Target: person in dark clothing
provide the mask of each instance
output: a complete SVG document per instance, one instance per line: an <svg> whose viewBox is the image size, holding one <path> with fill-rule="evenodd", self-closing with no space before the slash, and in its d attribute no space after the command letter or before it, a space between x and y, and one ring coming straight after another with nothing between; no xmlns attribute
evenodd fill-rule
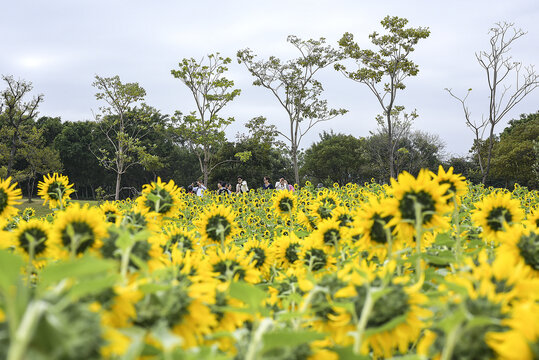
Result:
<svg viewBox="0 0 539 360"><path fill-rule="evenodd" d="M271 183L271 179L267 176L265 176L263 180L263 184L262 189L265 190L271 189L275 189L274 185Z"/></svg>

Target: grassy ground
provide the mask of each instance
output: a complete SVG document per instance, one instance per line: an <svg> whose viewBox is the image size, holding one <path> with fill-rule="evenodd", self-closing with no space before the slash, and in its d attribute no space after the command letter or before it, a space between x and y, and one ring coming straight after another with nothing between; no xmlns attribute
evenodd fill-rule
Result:
<svg viewBox="0 0 539 360"><path fill-rule="evenodd" d="M48 208L48 204L43 207L43 200L34 198L30 204L27 198L23 198L21 203L15 206L22 212L25 208L29 207L33 208L36 212L36 217L41 217L53 212ZM82 205L87 203L93 206L97 205L98 203L97 201L79 200L72 200L73 202L77 202Z"/></svg>

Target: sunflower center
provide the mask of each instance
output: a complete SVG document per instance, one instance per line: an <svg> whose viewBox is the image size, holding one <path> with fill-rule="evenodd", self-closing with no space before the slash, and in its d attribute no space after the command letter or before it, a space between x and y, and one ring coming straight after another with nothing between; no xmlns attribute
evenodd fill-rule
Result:
<svg viewBox="0 0 539 360"><path fill-rule="evenodd" d="M521 255L527 265L531 267L538 272L539 268L539 234L531 231L530 235L524 236L521 237L517 245Z"/></svg>
<svg viewBox="0 0 539 360"><path fill-rule="evenodd" d="M369 317L367 327L379 327L398 317L406 314L409 310L409 306L408 301L409 297L402 285L391 285L390 291L377 300Z"/></svg>
<svg viewBox="0 0 539 360"><path fill-rule="evenodd" d="M338 217L337 221L339 222L339 226L342 227L351 227L352 221L353 223L353 217L348 214L342 214Z"/></svg>
<svg viewBox="0 0 539 360"><path fill-rule="evenodd" d="M84 252L88 248L95 242L95 238L93 230L91 226L85 222L75 221L70 223L62 230L61 235L62 244L67 248L71 248L72 244L72 241L76 241L76 253L79 254Z"/></svg>
<svg viewBox="0 0 539 360"><path fill-rule="evenodd" d="M382 216L376 212L372 218L373 223L370 230L369 234L371 239L375 242L381 244L386 244L388 241L385 226L391 218L391 216L382 217Z"/></svg>
<svg viewBox="0 0 539 360"><path fill-rule="evenodd" d="M514 287L514 286L508 283L506 279L502 279L498 280L493 275L490 280L495 286L495 292L498 293L507 293L511 291Z"/></svg>
<svg viewBox="0 0 539 360"><path fill-rule="evenodd" d="M222 281L226 281L231 279L235 279L237 275L237 280L243 280L246 274L245 270L241 267L239 263L234 260L222 260L213 265L213 271L219 273L219 277Z"/></svg>
<svg viewBox="0 0 539 360"><path fill-rule="evenodd" d="M326 231L325 231L323 235L323 240L325 245L334 246L340 241L341 237L341 235L338 229L330 229Z"/></svg>
<svg viewBox="0 0 539 360"><path fill-rule="evenodd" d="M435 202L431 194L425 191L421 190L422 191L410 191L405 193L399 205L399 209L402 217L402 220L416 222L415 203L417 202L421 207L421 212L423 215L423 225L427 223L431 220L436 209L435 206Z"/></svg>
<svg viewBox="0 0 539 360"><path fill-rule="evenodd" d="M5 190L0 188L0 215L8 205L8 195Z"/></svg>
<svg viewBox="0 0 539 360"><path fill-rule="evenodd" d="M37 228L29 228L22 232L19 236L18 240L20 248L22 248L28 255L30 251L30 242L34 242L34 255L38 255L46 250L46 244L47 236L46 232L41 229Z"/></svg>
<svg viewBox="0 0 539 360"><path fill-rule="evenodd" d="M294 204L294 202L292 198L287 197L283 197L279 202L278 207L281 212L291 212L293 208Z"/></svg>
<svg viewBox="0 0 539 360"><path fill-rule="evenodd" d="M56 181L54 182L53 182L48 186L47 193L49 197L50 198L54 200L60 200L66 188L62 183Z"/></svg>
<svg viewBox="0 0 539 360"><path fill-rule="evenodd" d="M208 222L206 226L206 232L208 237L213 240L218 242L225 239L231 232L232 228L230 222L224 217L220 215L214 215L208 219Z"/></svg>
<svg viewBox="0 0 539 360"><path fill-rule="evenodd" d="M173 201L172 197L169 192L162 188L157 188L151 190L146 196L145 206L149 207L151 210L156 212L160 214L164 214L168 212L172 207Z"/></svg>
<svg viewBox="0 0 539 360"><path fill-rule="evenodd" d="M111 223L115 223L116 220L118 215L117 214L116 212L109 210L110 211L105 211L106 221Z"/></svg>
<svg viewBox="0 0 539 360"><path fill-rule="evenodd" d="M327 254L321 249L312 248L307 250L305 254L304 261L305 264L310 267L312 271L317 271L324 268L327 263Z"/></svg>
<svg viewBox="0 0 539 360"><path fill-rule="evenodd" d="M318 215L323 219L327 219L331 218L332 208L324 205L320 205L317 210Z"/></svg>
<svg viewBox="0 0 539 360"><path fill-rule="evenodd" d="M192 250L193 248L192 240L189 237L182 234L176 234L171 236L169 242L169 246L177 245L179 247L185 250Z"/></svg>
<svg viewBox="0 0 539 360"><path fill-rule="evenodd" d="M297 243L290 243L288 247L286 248L285 252L285 256L284 256L289 263L292 264L299 259L298 252L300 245Z"/></svg>
<svg viewBox="0 0 539 360"><path fill-rule="evenodd" d="M486 218L488 226L494 231L498 231L502 230L504 222L507 223L511 223L512 219L512 215L508 209L504 207L496 207L491 210Z"/></svg>
<svg viewBox="0 0 539 360"><path fill-rule="evenodd" d="M254 265L257 269L263 266L266 260L266 254L264 250L265 249L257 248L252 248L247 251L248 256L249 255L253 254Z"/></svg>

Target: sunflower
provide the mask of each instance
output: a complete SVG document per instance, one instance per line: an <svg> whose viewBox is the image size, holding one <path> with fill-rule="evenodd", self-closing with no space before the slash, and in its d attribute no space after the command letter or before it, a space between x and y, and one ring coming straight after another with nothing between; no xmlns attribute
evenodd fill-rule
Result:
<svg viewBox="0 0 539 360"><path fill-rule="evenodd" d="M226 207L222 205L212 205L210 208L205 210L200 216L196 224L200 233L202 242L208 244L225 244L232 240L232 239L238 232L238 227L235 221L235 215L231 207Z"/></svg>
<svg viewBox="0 0 539 360"><path fill-rule="evenodd" d="M23 219L27 221L31 218L35 216L35 209L31 207L26 207L23 211L21 215Z"/></svg>
<svg viewBox="0 0 539 360"><path fill-rule="evenodd" d="M100 210L94 207L92 208L86 205L82 207L77 203L71 206L64 211L59 213L53 224L51 235L51 242L57 245L57 256L61 258L73 257L77 255L80 255L88 250L94 250L98 249L103 245L102 240L107 234L106 223Z"/></svg>
<svg viewBox="0 0 539 360"><path fill-rule="evenodd" d="M341 201L337 195L332 192L330 192L325 189L325 190L318 193L317 197L313 203L309 207L310 215L320 220L328 219L334 216L333 210L338 207L341 203Z"/></svg>
<svg viewBox="0 0 539 360"><path fill-rule="evenodd" d="M136 200L138 208L143 209L159 214L160 217L175 217L182 203L180 197L180 190L171 179L168 183L164 184L158 176L157 182L151 182L151 184L145 184L141 194Z"/></svg>
<svg viewBox="0 0 539 360"><path fill-rule="evenodd" d="M524 216L520 207L520 202L516 199L511 199L511 194L493 193L483 198L482 200L475 204L476 210L472 213L471 217L475 225L481 227L482 231L481 236L485 239L501 241L505 238L506 232L515 224L519 224Z"/></svg>
<svg viewBox="0 0 539 360"><path fill-rule="evenodd" d="M506 269L511 269L521 263L528 269L534 277L539 277L539 231L535 230L526 229L519 225L512 227L507 233L501 246L496 251L497 258L499 258L503 263Z"/></svg>
<svg viewBox="0 0 539 360"><path fill-rule="evenodd" d="M344 242L347 238L348 234L348 228L340 226L339 222L334 219L327 219L319 222L316 230L312 232L309 236L321 241L324 245L324 246L328 247L328 251L334 251L339 248L340 243Z"/></svg>
<svg viewBox="0 0 539 360"><path fill-rule="evenodd" d="M390 277L396 263L392 262L380 272L373 271L373 268L368 266L366 262L362 262L359 268L343 269L338 276L348 285L335 295L338 299L348 301L353 304L352 310L347 317L341 315L341 322L336 328L335 338L344 345L350 345L354 339L342 331L351 325L355 328L360 318L369 293L376 291L383 291L383 295L375 301L368 316L366 326L366 335L361 345L361 354L368 354L371 350L375 357L390 358L396 350L402 353L406 353L410 345L418 339L421 332L426 325L424 321L432 314L424 307L429 299L421 293L422 281L413 285L408 285L411 281L407 276L397 277ZM342 323L342 319L348 318L351 323Z"/></svg>
<svg viewBox="0 0 539 360"><path fill-rule="evenodd" d="M270 274L270 270L275 261L275 259L273 247L270 246L268 240L259 241L255 239L251 239L243 244L243 250L240 256L248 258L253 264L256 269L260 272L263 277L268 278Z"/></svg>
<svg viewBox="0 0 539 360"><path fill-rule="evenodd" d="M539 208L534 208L530 213L527 218L526 224L531 228L539 229Z"/></svg>
<svg viewBox="0 0 539 360"><path fill-rule="evenodd" d="M8 177L7 179L0 179L0 228L3 228L7 219L12 216L18 214L18 210L15 206L21 203L16 200L22 199L22 193L20 188L16 188L17 183L11 184L12 177Z"/></svg>
<svg viewBox="0 0 539 360"><path fill-rule="evenodd" d="M43 206L49 201L49 208L65 207L70 196L75 190L72 188L74 184L69 184L69 180L68 177L54 172L53 175L48 174L44 176L43 181L38 181L38 194L44 201Z"/></svg>
<svg viewBox="0 0 539 360"><path fill-rule="evenodd" d="M508 360L528 360L537 359L539 355L539 306L537 302L530 301L520 303L513 307L510 318L502 321L502 323L510 328L507 332L492 332L486 334L486 341L490 348L495 351L499 359Z"/></svg>
<svg viewBox="0 0 539 360"><path fill-rule="evenodd" d="M10 244L15 247L16 251L21 254L27 259L31 258L34 260L50 258L52 255L50 237L51 237L50 226L47 222L35 219L31 219L27 222L20 222L17 227L11 234Z"/></svg>
<svg viewBox="0 0 539 360"><path fill-rule="evenodd" d="M168 251L173 248L177 248L179 250L184 252L189 250L193 250L199 246L198 243L195 232L184 227L178 227L174 226L173 228L167 231L158 234L159 238L158 241L165 251Z"/></svg>
<svg viewBox="0 0 539 360"><path fill-rule="evenodd" d="M106 220L108 222L116 224L120 224L122 220L122 213L119 207L119 206L118 202L106 201L104 203L99 206L103 213L105 214Z"/></svg>
<svg viewBox="0 0 539 360"><path fill-rule="evenodd" d="M297 208L297 196L293 193L287 190L277 192L277 194L274 198L273 202L273 206L277 214L284 218L290 218L295 212Z"/></svg>
<svg viewBox="0 0 539 360"><path fill-rule="evenodd" d="M354 219L354 215L350 213L350 211L347 207L339 206L334 211L334 216L335 220L340 224L338 226L351 228L353 225Z"/></svg>
<svg viewBox="0 0 539 360"><path fill-rule="evenodd" d="M392 235L394 232L394 227L388 227L387 225L393 217L390 215L385 215L385 209L387 206L387 199L380 200L375 196L370 195L366 203L358 210L355 217L354 226L362 235L361 239L358 243L361 249L369 252L370 257L376 256L380 259L385 259L389 251L395 251L398 237ZM391 240L392 249L389 249L389 244Z"/></svg>
<svg viewBox="0 0 539 360"><path fill-rule="evenodd" d="M415 223L420 220L416 218L416 207L418 207L420 217L422 220L421 224L423 228L443 227L447 225L442 217L449 209L447 202L448 195L445 195L450 184L445 184L441 185L431 179L431 177L427 170L421 170L416 179L406 171L398 175L398 182L391 178L391 192L392 198L388 199L386 211L383 216L394 216L386 226L395 226L395 233L399 234L405 239L410 239L415 233Z"/></svg>
<svg viewBox="0 0 539 360"><path fill-rule="evenodd" d="M440 184L449 184L449 187L446 192L445 195L449 196L447 200L448 203L451 203L453 196L459 205L461 201L461 198L465 195L467 191L467 187L465 179L461 174L453 174L453 167L450 167L446 173L440 164L437 174L432 173L433 180L438 182Z"/></svg>
<svg viewBox="0 0 539 360"><path fill-rule="evenodd" d="M253 262L249 261L249 259L240 256L239 251L235 248L222 250L222 248L210 253L206 261L217 279L222 282L238 281L239 280L254 284L260 282L260 272L255 267Z"/></svg>
<svg viewBox="0 0 539 360"><path fill-rule="evenodd" d="M302 244L301 252L300 257L300 261L306 266L308 270L315 272L325 269L330 270L332 269L336 262L335 258L329 253L328 248L320 237L307 237Z"/></svg>
<svg viewBox="0 0 539 360"><path fill-rule="evenodd" d="M272 246L275 250L275 262L277 267L281 268L286 269L296 264L300 260L301 246L300 241L301 241L295 233L290 234L285 236L281 236L274 239Z"/></svg>

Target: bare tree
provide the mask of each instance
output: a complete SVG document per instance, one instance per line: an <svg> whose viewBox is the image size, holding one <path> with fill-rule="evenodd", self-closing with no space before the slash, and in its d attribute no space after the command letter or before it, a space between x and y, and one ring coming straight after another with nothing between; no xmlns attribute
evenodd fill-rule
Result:
<svg viewBox="0 0 539 360"><path fill-rule="evenodd" d="M237 54L238 62L243 62L248 70L255 79L252 85L264 87L271 92L286 112L290 126L288 130L278 131L276 132L289 142L295 177L295 182L299 183L298 151L302 138L318 123L330 120L348 111L344 109L328 109L327 101L320 99L323 89L322 84L314 78L317 72L341 59L341 54L329 46L324 46L325 38L304 40L290 34L287 39L301 54L298 58L284 62L272 55L267 61L262 60L256 61L255 56L250 49L239 50Z"/></svg>
<svg viewBox="0 0 539 360"><path fill-rule="evenodd" d="M1 98L0 113L0 120L6 124L9 130L10 142L10 151L8 160L7 177L11 175L13 165L17 150L20 144L21 130L24 124L33 119L37 114L37 109L40 103L43 101L44 95L42 94L35 96L29 102L24 102L23 99L33 88L32 83L22 80L16 80L11 76L6 76L2 75L2 80L6 82L7 88L0 93Z"/></svg>
<svg viewBox="0 0 539 360"><path fill-rule="evenodd" d="M477 60L486 73L489 90L489 109L488 116L483 116L480 122L471 119L471 114L467 105L466 101L472 89L468 89L467 95L461 98L455 95L451 89L445 89L450 95L461 103L464 113L467 126L474 132L476 144L476 153L480 167L483 184L486 180L490 170L496 125L521 101L539 85L539 77L536 73L533 65L523 67L521 63L514 61L509 54L512 43L527 33L520 29L516 29L513 23L502 23L496 23L494 27L490 29L490 49L475 54ZM487 159L482 158L480 150L484 134L488 130ZM510 75L514 75L514 82L510 82Z"/></svg>

